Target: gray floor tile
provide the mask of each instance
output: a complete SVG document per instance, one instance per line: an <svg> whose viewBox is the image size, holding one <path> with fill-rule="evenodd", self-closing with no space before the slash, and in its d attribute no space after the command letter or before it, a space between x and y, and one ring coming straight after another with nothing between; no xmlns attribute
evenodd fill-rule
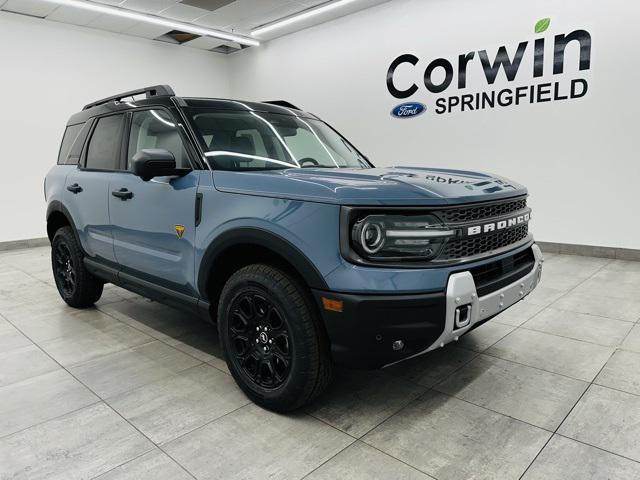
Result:
<svg viewBox="0 0 640 480"><path fill-rule="evenodd" d="M620 345L634 324L629 322L580 313L547 308L521 326L524 328L602 345L614 347Z"/></svg>
<svg viewBox="0 0 640 480"><path fill-rule="evenodd" d="M105 330L112 326L119 325L118 321L94 308L83 310L74 309L63 304L58 308L40 312L18 312L11 317L11 321L35 342L39 343L58 338L84 333L92 334L97 330Z"/></svg>
<svg viewBox="0 0 640 480"><path fill-rule="evenodd" d="M613 352L613 348L593 344L530 330L518 329L508 335L485 352L490 355L509 360L581 380L590 382L597 374L607 361Z"/></svg>
<svg viewBox="0 0 640 480"><path fill-rule="evenodd" d="M633 328L629 333L623 342L621 348L625 350L628 350L640 353L640 324L636 324Z"/></svg>
<svg viewBox="0 0 640 480"><path fill-rule="evenodd" d="M27 346L15 349L5 352L0 351L0 387L33 377L59 369L59 365L44 353L35 345L32 344Z"/></svg>
<svg viewBox="0 0 640 480"><path fill-rule="evenodd" d="M505 312L501 313L492 319L491 322L506 324L506 325L519 326L538 313L546 306L544 305L538 305L521 301L506 310Z"/></svg>
<svg viewBox="0 0 640 480"><path fill-rule="evenodd" d="M187 354L206 362L223 371L229 373L220 344L215 327L210 325L203 325L202 329L187 334L177 338L166 340L166 343Z"/></svg>
<svg viewBox="0 0 640 480"><path fill-rule="evenodd" d="M307 476L304 480L334 480L338 479L361 480L429 480L431 477L370 446L358 441L350 446Z"/></svg>
<svg viewBox="0 0 640 480"><path fill-rule="evenodd" d="M307 410L313 416L355 437L360 437L389 417L416 398L424 391L424 387L403 380L377 371L366 371L338 370L335 380L327 392L312 404Z"/></svg>
<svg viewBox="0 0 640 480"><path fill-rule="evenodd" d="M103 316L107 319L86 322L78 331L54 339L41 342L40 346L59 363L66 367L89 361L96 358L149 342L153 340L153 338L108 316ZM78 322L79 327L82 322Z"/></svg>
<svg viewBox="0 0 640 480"><path fill-rule="evenodd" d="M384 372L401 377L407 380L425 387L430 387L446 378L456 370L470 361L478 354L467 349L457 348L453 343L415 358L405 361L384 369Z"/></svg>
<svg viewBox="0 0 640 480"><path fill-rule="evenodd" d="M547 287L542 283L536 287L534 291L525 297L524 302L534 305L543 306L547 306L551 304L567 293L567 289L560 289L552 287Z"/></svg>
<svg viewBox="0 0 640 480"><path fill-rule="evenodd" d="M634 322L640 319L640 299L636 298L614 298L606 296L588 295L577 292L570 292L551 305L554 309L570 311L582 313L602 316L615 319Z"/></svg>
<svg viewBox="0 0 640 480"><path fill-rule="evenodd" d="M250 402L236 385L232 377L209 365L203 364L115 397L109 400L110 405L157 444L170 441L242 406Z"/></svg>
<svg viewBox="0 0 640 480"><path fill-rule="evenodd" d="M188 314L150 300L139 298L105 305L100 307L101 310L113 316L119 320L140 330L155 338L165 341L179 337L203 327L205 322L194 315Z"/></svg>
<svg viewBox="0 0 640 480"><path fill-rule="evenodd" d="M602 270L576 288L575 291L581 294L599 296L605 296L622 299L637 298L638 288L640 284L640 272L630 271L623 272L607 270Z"/></svg>
<svg viewBox="0 0 640 480"><path fill-rule="evenodd" d="M0 318L0 352L8 352L14 349L28 346L32 344L30 340L12 325L4 319Z"/></svg>
<svg viewBox="0 0 640 480"><path fill-rule="evenodd" d="M464 348L478 352L482 352L515 329L515 327L494 322L491 320L486 323L476 328L469 333L460 338L459 345Z"/></svg>
<svg viewBox="0 0 640 480"><path fill-rule="evenodd" d="M571 480L627 480L640 478L640 464L593 447L556 435L547 445L525 474L522 480L550 480L554 479Z"/></svg>
<svg viewBox="0 0 640 480"><path fill-rule="evenodd" d="M635 394L640 396L640 353L618 350L614 354L596 378L594 383Z"/></svg>
<svg viewBox="0 0 640 480"><path fill-rule="evenodd" d="M2 471L2 478L33 480L54 479L67 480L92 478L152 449L152 444L104 404L97 404L32 427L12 435L0 439L0 467Z"/></svg>
<svg viewBox="0 0 640 480"><path fill-rule="evenodd" d="M572 408L588 386L588 383L485 355L480 355L442 383L433 387L438 390L520 420L550 430L555 430Z"/></svg>
<svg viewBox="0 0 640 480"><path fill-rule="evenodd" d="M141 480L145 479L154 480L193 480L193 477L168 456L158 449L155 449L110 471L95 478L95 480Z"/></svg>
<svg viewBox="0 0 640 480"><path fill-rule="evenodd" d="M238 479L265 479L270 478L282 480L301 478L353 442L353 438L305 414L297 413L282 415L269 412L252 404L244 407L166 445L166 452L200 480L217 479L231 480Z"/></svg>
<svg viewBox="0 0 640 480"><path fill-rule="evenodd" d="M0 388L0 436L4 436L45 421L49 420L99 401L97 397L64 370L60 369L45 374L8 385Z"/></svg>
<svg viewBox="0 0 640 480"><path fill-rule="evenodd" d="M611 271L628 272L636 272L640 273L640 262L636 261L612 260L603 270Z"/></svg>
<svg viewBox="0 0 640 480"><path fill-rule="evenodd" d="M441 480L456 480L467 478L496 480L518 478L542 448L551 434L545 431L441 393L431 391L365 436L363 440L381 450Z"/></svg>
<svg viewBox="0 0 640 480"><path fill-rule="evenodd" d="M558 433L640 462L640 396L614 390L596 385L592 385L559 429Z"/></svg>
<svg viewBox="0 0 640 480"><path fill-rule="evenodd" d="M70 372L104 399L130 390L200 364L200 361L173 348L159 341L154 341L149 343L111 354L71 367Z"/></svg>

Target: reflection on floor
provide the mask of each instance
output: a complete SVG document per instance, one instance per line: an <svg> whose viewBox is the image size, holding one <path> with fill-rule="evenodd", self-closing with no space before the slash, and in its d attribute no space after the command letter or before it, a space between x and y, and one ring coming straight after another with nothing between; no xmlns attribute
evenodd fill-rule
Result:
<svg viewBox="0 0 640 480"><path fill-rule="evenodd" d="M48 247L0 253L0 478L201 479L403 479L535 479L640 478L640 263L548 254L542 284L530 297L461 340L458 344L379 372L340 371L330 391L303 412L279 416L252 405L233 382L222 359L215 329L196 319L109 285L96 308L78 312L63 305L51 279Z"/></svg>

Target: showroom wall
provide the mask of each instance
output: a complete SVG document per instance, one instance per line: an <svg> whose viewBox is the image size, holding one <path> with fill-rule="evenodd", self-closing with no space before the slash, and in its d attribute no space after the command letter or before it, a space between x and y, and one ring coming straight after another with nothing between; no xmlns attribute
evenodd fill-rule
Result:
<svg viewBox="0 0 640 480"><path fill-rule="evenodd" d="M56 161L60 142L67 119L85 104L118 92L149 85L166 83L172 85L177 94L227 97L229 93L225 57L208 52L119 34L52 22L0 11L0 59L1 63L0 100L2 111L0 118L2 165L0 196L0 242L46 236L43 178Z"/></svg>
<svg viewBox="0 0 640 480"><path fill-rule="evenodd" d="M532 230L543 241L640 249L640 222L634 221L640 200L640 166L637 141L640 73L636 50L640 40L640 3L621 0L520 1L506 0L393 0L379 6L266 43L258 49L247 50L230 57L232 96L253 100L285 99L326 119L355 142L378 166L413 165L485 170L510 177L529 186L534 213ZM417 65L401 62L393 76L393 85L402 92L416 84L417 91L405 99L392 96L386 82L390 64L403 53L418 57ZM518 68L507 67L512 79L492 69L499 48L504 46L512 62L519 47L524 49ZM423 102L426 112L416 117L399 119L389 115L393 107L404 102ZM461 80L458 56L474 52ZM433 92L427 89L422 75L434 60L429 78ZM562 39L568 41L564 60L557 54L554 63L554 45L564 52ZM486 98L509 89L492 107ZM452 67L449 86L437 93L448 81L444 74L448 62ZM465 110L460 106L466 93Z"/></svg>

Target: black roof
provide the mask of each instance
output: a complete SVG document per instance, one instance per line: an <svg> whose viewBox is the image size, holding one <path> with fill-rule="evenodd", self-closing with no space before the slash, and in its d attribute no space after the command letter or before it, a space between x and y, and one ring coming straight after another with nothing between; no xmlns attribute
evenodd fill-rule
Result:
<svg viewBox="0 0 640 480"><path fill-rule="evenodd" d="M158 85L136 90L129 91L87 104L83 110L73 115L69 120L69 125L85 122L90 118L108 113L129 110L136 107L151 106L206 108L216 110L245 111L253 111L315 118L315 116L303 111L286 101L254 102L240 100L209 98L177 97L168 85ZM145 94L145 99L127 101L126 99L140 94Z"/></svg>

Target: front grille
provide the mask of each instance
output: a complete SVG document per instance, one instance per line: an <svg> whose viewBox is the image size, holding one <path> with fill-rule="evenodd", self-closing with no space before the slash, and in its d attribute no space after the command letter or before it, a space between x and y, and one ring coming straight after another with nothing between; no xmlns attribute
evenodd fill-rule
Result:
<svg viewBox="0 0 640 480"><path fill-rule="evenodd" d="M480 220L493 217L497 217L510 214L526 208L527 204L526 196L518 199L505 202L504 201L469 207L447 209L434 212L445 224L465 222Z"/></svg>
<svg viewBox="0 0 640 480"><path fill-rule="evenodd" d="M528 225L524 224L495 234L476 237L469 237L451 240L445 245L443 250L437 260L454 260L483 254L504 247L511 245L526 238L528 234Z"/></svg>
<svg viewBox="0 0 640 480"><path fill-rule="evenodd" d="M477 292L480 297L484 296L497 290L518 280L527 274L534 268L535 260L532 249L528 248L509 257L472 268L469 271L473 277Z"/></svg>

